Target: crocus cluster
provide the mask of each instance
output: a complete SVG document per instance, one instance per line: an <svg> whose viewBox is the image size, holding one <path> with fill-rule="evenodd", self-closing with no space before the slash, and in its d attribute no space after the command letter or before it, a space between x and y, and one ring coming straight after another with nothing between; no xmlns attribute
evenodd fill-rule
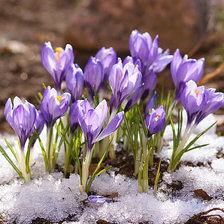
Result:
<svg viewBox="0 0 224 224"><path fill-rule="evenodd" d="M169 50L163 51L159 46L159 39L157 35L153 40L149 33L142 33L134 29L130 36L129 42L130 56L125 57L123 61L119 58L113 48L101 48L92 58L91 56L83 70L74 61L74 53L71 45L67 44L65 48L57 47L54 52L50 42L46 42L41 49L41 60L44 67L54 80L55 88L47 86L40 97L40 111L37 110L33 104L15 97L13 104L9 98L4 111L6 119L18 136L19 142L19 150L15 150L6 139L7 144L17 161L19 168L12 161L4 149L0 145L0 150L21 178L28 182L31 177L31 167L30 155L35 148L35 144L38 139L43 155L46 172L53 172L56 166L59 151L64 148L64 172L65 176L71 172L77 172L80 176L80 190L88 193L92 182L95 177L111 167L102 167L102 162L109 152L115 148L114 155L116 154L116 142L123 142L123 148L132 152L135 166L135 173L138 177L138 186L139 192L148 192L148 166L153 164L153 154L158 145L162 147L162 139L166 126L170 123L173 129L174 138L173 151L168 170L175 169L183 154L193 149L202 146L192 146L195 141L210 128L206 130L188 144L188 140L195 127L208 115L219 109L224 103L223 93L216 92L215 89L207 89L203 86L197 86L197 82L202 78L205 59L189 59L186 54L183 58L178 49L171 56ZM174 95L155 92L157 80L157 74L166 68L169 63L172 77L176 90ZM181 133L182 119L178 116L178 131L176 135L171 116L174 108L179 99L187 113L187 124L183 136ZM89 174L90 164L93 157L98 158L98 164L90 178ZM41 134L46 125L46 146L42 143ZM62 90L62 81L67 86ZM94 195L91 200L95 201Z"/></svg>

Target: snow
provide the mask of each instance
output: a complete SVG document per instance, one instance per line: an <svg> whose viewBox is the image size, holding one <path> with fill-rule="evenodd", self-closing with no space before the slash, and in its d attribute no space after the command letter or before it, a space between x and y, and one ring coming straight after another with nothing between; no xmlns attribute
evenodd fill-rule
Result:
<svg viewBox="0 0 224 224"><path fill-rule="evenodd" d="M128 178L121 175L115 175L113 168L96 178L93 183L90 191L100 196L112 195L117 193L119 196L108 202L102 203L92 203L87 200L87 194L80 192L79 187L80 181L78 175L72 174L68 179L64 178L62 173L55 173L49 174L45 172L43 159L38 141L34 148L33 154L32 181L28 184L24 184L2 155L0 153L0 215L10 223L14 222L28 224L38 217L57 222L65 219L69 216L74 217L76 221L64 221L64 224L87 223L95 223L96 220L101 219L109 222L124 223L137 223L147 221L150 223L165 224L185 222L195 214L217 207L224 208L223 194L224 178L224 158L218 158L216 153L223 153L224 137L215 136L215 129L212 130L200 138L197 144L202 144L209 143L209 146L186 153L183 157L181 167L172 173L164 172L162 178L162 182L158 186L158 194L154 197L151 187L148 194L139 194L137 190L138 189L137 180ZM172 152L172 130L168 126L164 137L169 146L162 149L159 155L166 160L169 158ZM6 135L0 137L0 144L6 149L7 147L3 138L4 136L15 148L17 144L16 136ZM194 196L194 190L202 189L212 198L209 202ZM171 191L169 185L177 181L182 181L183 187L171 195ZM58 160L59 164L63 164L62 150ZM211 116L207 119L207 123L211 123L215 120ZM198 128L197 133L205 128L205 123ZM197 164L203 164L203 166L192 167L189 163ZM42 136L44 145L46 141L44 129Z"/></svg>

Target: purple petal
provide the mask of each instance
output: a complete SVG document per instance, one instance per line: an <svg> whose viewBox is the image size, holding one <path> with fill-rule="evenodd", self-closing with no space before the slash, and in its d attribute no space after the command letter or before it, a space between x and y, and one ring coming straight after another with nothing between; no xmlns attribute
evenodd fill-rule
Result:
<svg viewBox="0 0 224 224"><path fill-rule="evenodd" d="M46 42L42 47L41 50L41 59L42 63L45 68L53 78L54 80L55 78L55 72L54 72L56 68L57 61L56 60L55 55L50 42Z"/></svg>
<svg viewBox="0 0 224 224"><path fill-rule="evenodd" d="M112 199L101 196L90 195L88 198L89 202L94 203L100 203L100 204L111 201L111 200Z"/></svg>
<svg viewBox="0 0 224 224"><path fill-rule="evenodd" d="M117 130L118 126L119 127L123 120L124 116L124 112L123 111L116 114L116 115L105 128L100 134L97 138L95 138L93 142L94 142L94 143L99 141L108 136L112 133Z"/></svg>
<svg viewBox="0 0 224 224"><path fill-rule="evenodd" d="M151 96L146 105L145 113L146 115L149 114L153 107L154 108L155 107L156 97L156 92L153 92L155 93Z"/></svg>
<svg viewBox="0 0 224 224"><path fill-rule="evenodd" d="M79 99L82 93L84 85L84 78L83 73L81 69L78 65L74 65L74 64L68 68L65 73L65 77L66 83L67 88L66 91L70 92L72 96L72 100L75 101Z"/></svg>
<svg viewBox="0 0 224 224"><path fill-rule="evenodd" d="M84 74L84 78L87 84L88 84L87 87L92 88L88 90L90 91L88 92L93 93L94 88L97 93L99 89L99 88L102 83L104 78L104 74L103 67L99 59L92 57L91 57L88 62L86 66L85 65Z"/></svg>
<svg viewBox="0 0 224 224"><path fill-rule="evenodd" d="M142 94L143 86L144 88L144 82L142 85L138 87L135 91L130 97L125 107L124 111L125 113L133 107L137 102L140 98Z"/></svg>

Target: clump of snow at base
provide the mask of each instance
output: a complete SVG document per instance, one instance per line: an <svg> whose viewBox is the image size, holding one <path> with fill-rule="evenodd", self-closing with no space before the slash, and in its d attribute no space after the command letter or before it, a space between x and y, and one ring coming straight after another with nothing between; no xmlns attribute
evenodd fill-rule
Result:
<svg viewBox="0 0 224 224"><path fill-rule="evenodd" d="M223 153L224 137L218 137L215 133L215 127L199 139L198 144L202 144L209 143L209 146L186 153L181 160L181 165L176 171L169 173L167 172L163 173L162 180L158 187L158 192L157 196L153 196L153 189L149 189L149 194L139 194L137 180L128 178L121 175L115 175L113 168L95 179L90 190L96 194L104 196L118 193L118 197L111 201L103 204L92 203L85 201L87 194L79 192L79 175L72 174L69 179L65 179L62 173L55 173L49 174L45 173L44 164L38 141L35 146L33 153L33 160L35 163L32 168L33 178L29 184L24 184L2 155L0 155L0 215L10 223L14 222L27 224L38 218L42 218L56 222L64 220L69 216L75 216L76 222L64 221L64 224L81 223L95 223L96 220L101 219L109 222L124 223L136 223L146 221L159 224L178 223L187 221L192 216L200 212L208 210L215 207L224 208L223 196L224 176L224 158L216 156ZM163 148L159 156L166 160L169 158L172 152L172 128L168 126L164 137L168 145ZM200 198L195 197L193 190L202 189L213 198L209 201L205 201ZM196 134L203 130L214 121L214 116L210 115L199 126ZM183 186L172 195L168 185L176 182L181 182ZM17 140L15 136L5 135L8 141L15 147L17 146ZM6 150L6 146L2 135L0 138L0 143ZM63 164L62 148L58 163ZM41 134L44 145L46 141L44 134Z"/></svg>

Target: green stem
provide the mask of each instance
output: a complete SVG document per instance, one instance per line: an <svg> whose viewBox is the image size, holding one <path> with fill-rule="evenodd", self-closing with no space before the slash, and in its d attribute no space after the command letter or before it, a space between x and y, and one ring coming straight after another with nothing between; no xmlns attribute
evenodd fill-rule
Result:
<svg viewBox="0 0 224 224"><path fill-rule="evenodd" d="M151 147L149 151L144 164L143 173L143 191L144 193L148 193L148 169L149 165L150 155L153 154L153 148Z"/></svg>

